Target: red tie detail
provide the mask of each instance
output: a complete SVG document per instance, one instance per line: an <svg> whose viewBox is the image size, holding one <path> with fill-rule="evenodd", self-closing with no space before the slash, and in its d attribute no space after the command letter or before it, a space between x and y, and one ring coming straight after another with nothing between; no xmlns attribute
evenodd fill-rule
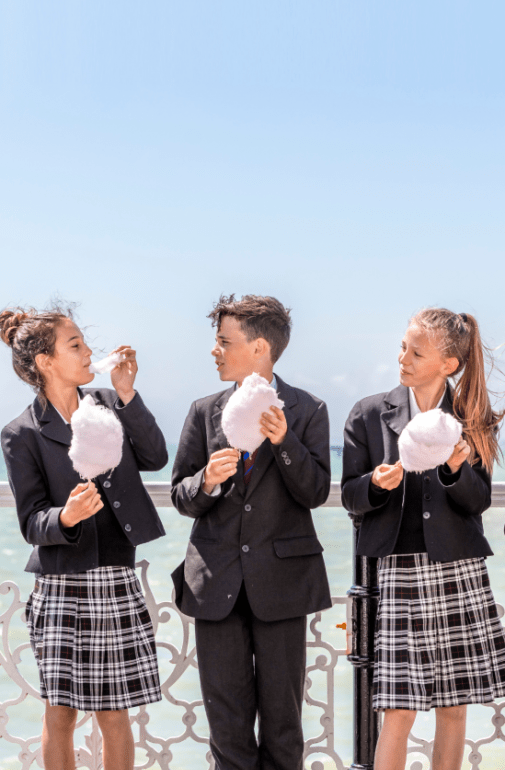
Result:
<svg viewBox="0 0 505 770"><path fill-rule="evenodd" d="M257 454L259 452L257 448L252 455L248 454L246 459L245 456L243 461L244 467L244 482L247 486L251 478L252 472Z"/></svg>

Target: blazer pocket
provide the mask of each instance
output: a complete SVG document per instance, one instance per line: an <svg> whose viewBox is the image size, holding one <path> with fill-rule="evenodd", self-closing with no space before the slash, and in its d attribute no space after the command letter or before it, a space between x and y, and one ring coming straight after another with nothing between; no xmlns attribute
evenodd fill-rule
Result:
<svg viewBox="0 0 505 770"><path fill-rule="evenodd" d="M273 544L276 555L281 558L321 554L324 549L315 535L313 536L306 536L274 540Z"/></svg>
<svg viewBox="0 0 505 770"><path fill-rule="evenodd" d="M215 538L199 537L191 537L190 539L190 543L196 544L201 543L216 543L219 541Z"/></svg>

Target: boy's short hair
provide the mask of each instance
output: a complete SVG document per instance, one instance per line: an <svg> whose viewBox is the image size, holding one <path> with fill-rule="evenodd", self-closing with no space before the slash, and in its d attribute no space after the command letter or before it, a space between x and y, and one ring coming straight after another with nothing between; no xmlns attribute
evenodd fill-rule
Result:
<svg viewBox="0 0 505 770"><path fill-rule="evenodd" d="M289 343L292 321L290 315L290 309L284 307L276 298L268 296L245 295L240 300L235 300L235 294L229 296L221 295L208 317L212 319L212 325L220 328L223 316L234 316L239 320L241 328L248 341L259 338L265 339L270 345L272 362L276 363Z"/></svg>

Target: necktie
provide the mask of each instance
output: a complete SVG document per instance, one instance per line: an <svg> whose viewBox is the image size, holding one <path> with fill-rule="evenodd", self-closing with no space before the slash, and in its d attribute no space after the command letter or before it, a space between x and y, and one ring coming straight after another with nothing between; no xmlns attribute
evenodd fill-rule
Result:
<svg viewBox="0 0 505 770"><path fill-rule="evenodd" d="M258 450L256 449L252 455L246 452L243 457L244 469L244 481L247 487L249 483L257 454Z"/></svg>

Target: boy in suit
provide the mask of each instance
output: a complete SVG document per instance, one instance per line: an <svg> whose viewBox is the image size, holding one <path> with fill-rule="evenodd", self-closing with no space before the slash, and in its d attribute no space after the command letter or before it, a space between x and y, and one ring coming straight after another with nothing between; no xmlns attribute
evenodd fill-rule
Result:
<svg viewBox="0 0 505 770"><path fill-rule="evenodd" d="M217 328L216 343L212 351L221 381L234 382L232 388L194 402L184 425L173 470L172 499L179 513L195 518L185 561L173 574L179 609L195 619L197 655L204 703L210 726L210 743L217 770L303 770L303 740L301 717L305 671L306 615L332 607L327 576L310 509L325 503L330 487L329 423L326 405L321 400L282 381L272 370L290 340L291 314L276 298L246 295L239 301L232 296L220 298L209 317ZM266 439L254 455L244 460L236 449L229 447L221 426L222 410L236 387L255 371L268 380L284 402L284 410L273 407L262 415L261 428ZM258 740L253 729L258 715Z"/></svg>

